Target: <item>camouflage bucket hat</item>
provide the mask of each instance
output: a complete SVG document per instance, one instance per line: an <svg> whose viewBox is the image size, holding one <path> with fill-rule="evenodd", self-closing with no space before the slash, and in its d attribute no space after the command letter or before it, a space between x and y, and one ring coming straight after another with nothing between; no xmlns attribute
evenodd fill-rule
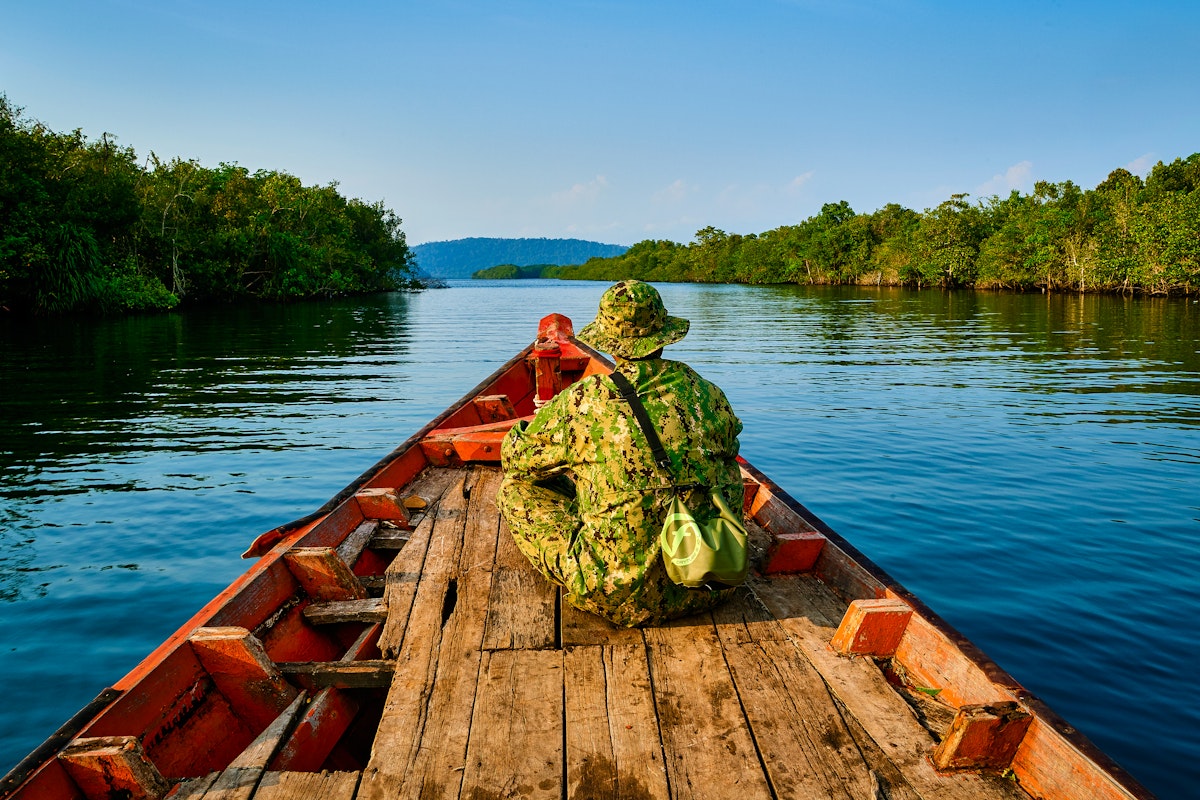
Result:
<svg viewBox="0 0 1200 800"><path fill-rule="evenodd" d="M689 328L688 320L668 315L658 291L650 284L635 280L627 280L618 283L608 289L601 298L596 319L580 331L577 338L599 350L627 359L644 358L664 346L677 342L685 336Z"/></svg>

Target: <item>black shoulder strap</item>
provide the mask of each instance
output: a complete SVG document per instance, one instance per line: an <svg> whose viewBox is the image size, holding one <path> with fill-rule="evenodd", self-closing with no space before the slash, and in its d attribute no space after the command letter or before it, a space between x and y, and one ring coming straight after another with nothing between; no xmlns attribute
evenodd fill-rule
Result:
<svg viewBox="0 0 1200 800"><path fill-rule="evenodd" d="M631 407L634 417L650 445L651 451L656 464L671 475L671 461L644 406L633 387L627 378L614 370L609 376L622 396Z"/></svg>

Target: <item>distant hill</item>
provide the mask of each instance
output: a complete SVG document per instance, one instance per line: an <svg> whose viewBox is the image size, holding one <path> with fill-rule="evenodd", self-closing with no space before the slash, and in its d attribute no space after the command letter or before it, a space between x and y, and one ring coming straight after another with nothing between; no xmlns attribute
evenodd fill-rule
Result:
<svg viewBox="0 0 1200 800"><path fill-rule="evenodd" d="M516 266L581 264L593 257L611 258L623 254L628 248L624 246L574 239L523 238L518 239L474 237L450 241L432 242L410 246L420 272L436 278L470 278L474 272L503 264L511 264Z"/></svg>

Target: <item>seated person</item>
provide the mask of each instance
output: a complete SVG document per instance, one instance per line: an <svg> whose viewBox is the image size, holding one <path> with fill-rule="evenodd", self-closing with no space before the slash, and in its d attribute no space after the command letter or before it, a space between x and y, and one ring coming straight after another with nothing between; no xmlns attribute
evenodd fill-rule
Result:
<svg viewBox="0 0 1200 800"><path fill-rule="evenodd" d="M548 580L565 587L568 602L623 626L653 624L711 608L727 596L728 590L688 589L669 580L660 554L659 533L673 494L672 484L699 487L681 494L691 509L713 505L707 490L719 491L731 509L742 509L744 484L736 460L741 424L721 390L681 362L662 359L662 348L685 337L689 321L668 315L658 292L649 284L630 279L614 285L603 294L596 320L579 332L578 339L615 357L617 370L634 386L671 460L671 475L658 468L629 406L609 377L594 375L567 387L539 411L532 421L513 428L502 443L503 481L497 501L519 548Z"/></svg>

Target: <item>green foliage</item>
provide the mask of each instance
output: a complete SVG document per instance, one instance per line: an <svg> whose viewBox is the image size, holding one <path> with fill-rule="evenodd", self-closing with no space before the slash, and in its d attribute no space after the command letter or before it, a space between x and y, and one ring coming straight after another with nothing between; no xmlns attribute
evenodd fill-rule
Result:
<svg viewBox="0 0 1200 800"><path fill-rule="evenodd" d="M1145 181L1121 168L1088 192L1071 183L1037 182L1032 195L1012 194L972 203L961 193L922 213L891 203L870 214L855 213L846 201L825 204L816 216L756 235L729 234L712 226L701 229L689 246L661 240L640 241L619 257L593 259L563 271L562 277L576 279L767 283L858 284L996 288L1050 291L1137 291L1162 294L1200 290L1200 153L1155 166Z"/></svg>
<svg viewBox="0 0 1200 800"><path fill-rule="evenodd" d="M502 264L490 268L479 270L473 273L471 277L477 279L522 279L555 278L560 276L565 267L549 264L537 264L522 266L511 264Z"/></svg>
<svg viewBox="0 0 1200 800"><path fill-rule="evenodd" d="M510 264L504 264L476 271L472 274L472 278L477 279L496 279L500 280L521 278L521 268L516 265Z"/></svg>
<svg viewBox="0 0 1200 800"><path fill-rule="evenodd" d="M343 295L416 286L412 257L398 218L389 208L342 196L335 185L307 186L288 173L264 170L252 173L233 163L210 169L190 160L163 161L152 154L143 168L131 149L118 147L108 133L91 143L78 131L61 135L21 116L21 111L0 94L0 306L46 314L89 309L111 313L172 308L182 302L245 299L276 300Z"/></svg>

